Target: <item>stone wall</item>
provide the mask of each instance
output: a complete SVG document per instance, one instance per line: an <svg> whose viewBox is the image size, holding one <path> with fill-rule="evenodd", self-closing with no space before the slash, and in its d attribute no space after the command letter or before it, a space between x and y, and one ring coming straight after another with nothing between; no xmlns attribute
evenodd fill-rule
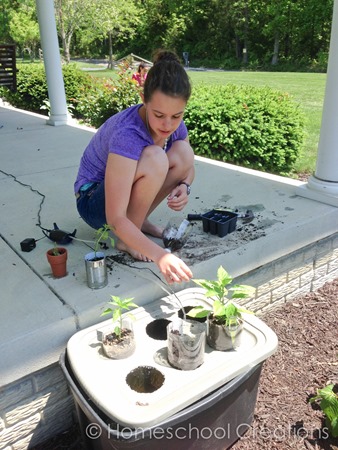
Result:
<svg viewBox="0 0 338 450"><path fill-rule="evenodd" d="M73 399L69 391L66 381L58 364L54 364L4 387L0 391L0 450L23 450L49 439L70 427L76 418ZM336 234L298 250L263 267L258 268L236 279L235 282L249 284L256 287L256 293L255 298L248 301L241 301L243 305L259 314L270 308L281 304L319 288L328 282L338 278L338 232Z"/></svg>
<svg viewBox="0 0 338 450"><path fill-rule="evenodd" d="M0 389L0 450L23 450L32 447L69 428L74 421L74 403L61 369L57 363L45 368Z"/></svg>
<svg viewBox="0 0 338 450"><path fill-rule="evenodd" d="M269 264L254 270L240 277L236 278L235 282L239 284L247 284L256 287L256 293L255 297L249 301L245 299L239 302L259 315L269 308L276 306L289 301L297 297L316 290L328 282L338 278L338 233L333 235L302 248L288 255L278 259Z"/></svg>

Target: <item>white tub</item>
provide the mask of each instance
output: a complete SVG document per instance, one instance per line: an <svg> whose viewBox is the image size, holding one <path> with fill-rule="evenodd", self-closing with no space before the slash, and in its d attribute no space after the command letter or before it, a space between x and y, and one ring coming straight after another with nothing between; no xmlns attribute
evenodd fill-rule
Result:
<svg viewBox="0 0 338 450"><path fill-rule="evenodd" d="M97 335L111 327L111 319L83 330L72 336L67 345L67 354L73 373L81 386L95 404L109 417L120 424L134 428L151 426L171 416L266 359L276 351L278 344L277 336L263 321L251 314L243 314L244 324L240 347L233 351L223 352L212 350L207 344L204 363L198 368L190 371L181 371L169 366L166 356L166 341L153 339L146 332L147 325L157 319L174 320L180 308L172 294L148 305L133 310L131 314L135 315L134 330L136 341L136 349L133 355L124 360L112 360L103 356ZM127 375L138 367L148 367L160 372L160 379L164 379L163 384L153 392L140 393L130 388L126 380ZM184 306L191 306L199 304L210 304L209 300L204 297L202 288L190 288L176 294Z"/></svg>

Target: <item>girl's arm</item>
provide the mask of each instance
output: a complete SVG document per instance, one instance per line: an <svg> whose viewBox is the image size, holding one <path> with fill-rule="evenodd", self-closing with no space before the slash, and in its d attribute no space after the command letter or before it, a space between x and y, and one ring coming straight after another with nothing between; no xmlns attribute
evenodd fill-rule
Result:
<svg viewBox="0 0 338 450"><path fill-rule="evenodd" d="M135 225L127 216L128 207L130 200L138 162L122 156L113 154L109 154L107 163L105 179L106 217L108 223L112 228L117 237L128 247L140 253L157 264L161 272L169 283L183 281L188 281L193 276L188 266L182 260L171 254L144 235L141 229L142 223Z"/></svg>

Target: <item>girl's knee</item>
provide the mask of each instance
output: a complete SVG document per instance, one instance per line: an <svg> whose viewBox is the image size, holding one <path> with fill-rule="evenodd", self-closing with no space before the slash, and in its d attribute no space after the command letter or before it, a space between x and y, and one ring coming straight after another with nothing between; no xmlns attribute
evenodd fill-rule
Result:
<svg viewBox="0 0 338 450"><path fill-rule="evenodd" d="M187 141L182 140L180 141L175 141L172 147L168 153L172 152L171 157L170 159L175 163L179 163L182 168L183 165L186 169L194 165L194 154L193 150L190 145Z"/></svg>
<svg viewBox="0 0 338 450"><path fill-rule="evenodd" d="M149 172L152 174L156 173L157 174L161 174L166 175L169 169L169 162L165 152L161 147L155 145L144 147L140 161L141 166L143 171Z"/></svg>

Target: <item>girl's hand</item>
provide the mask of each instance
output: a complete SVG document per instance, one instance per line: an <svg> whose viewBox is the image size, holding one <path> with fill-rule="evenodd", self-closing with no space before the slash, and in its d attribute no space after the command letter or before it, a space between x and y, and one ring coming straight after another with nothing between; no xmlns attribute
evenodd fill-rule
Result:
<svg viewBox="0 0 338 450"><path fill-rule="evenodd" d="M187 190L186 186L183 184L174 188L167 198L167 204L169 208L175 211L180 211L185 207L188 202L188 197Z"/></svg>
<svg viewBox="0 0 338 450"><path fill-rule="evenodd" d="M165 278L168 284L179 283L184 281L188 281L192 278L193 274L189 268L181 259L174 255L166 251L166 254L159 259L158 265L162 274Z"/></svg>

